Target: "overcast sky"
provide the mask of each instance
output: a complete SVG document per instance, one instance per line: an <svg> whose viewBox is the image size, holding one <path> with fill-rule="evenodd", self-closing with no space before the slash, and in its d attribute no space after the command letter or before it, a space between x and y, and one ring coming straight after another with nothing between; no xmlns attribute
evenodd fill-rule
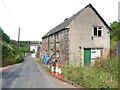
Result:
<svg viewBox="0 0 120 90"><path fill-rule="evenodd" d="M45 34L51 29L55 27L57 25L64 21L64 19L69 17L71 16L86 6L90 3L93 5L98 12L108 24L112 23L113 21L117 21L118 19L118 1L120 0L0 0L0 26L4 31L6 33L10 36L11 39L17 40L18 38L18 32L19 26L21 29L21 33L20 40L37 40L41 41L41 37Z"/></svg>

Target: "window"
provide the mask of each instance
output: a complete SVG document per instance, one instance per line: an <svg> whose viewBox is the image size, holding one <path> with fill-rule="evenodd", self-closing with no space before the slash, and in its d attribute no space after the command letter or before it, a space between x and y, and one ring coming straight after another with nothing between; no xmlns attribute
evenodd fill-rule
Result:
<svg viewBox="0 0 120 90"><path fill-rule="evenodd" d="M93 59L100 58L101 57L101 53L100 49L91 49L91 58Z"/></svg>
<svg viewBox="0 0 120 90"><path fill-rule="evenodd" d="M57 33L56 36L56 42L59 42L59 33Z"/></svg>
<svg viewBox="0 0 120 90"><path fill-rule="evenodd" d="M56 57L60 57L60 51L57 50L56 53Z"/></svg>
<svg viewBox="0 0 120 90"><path fill-rule="evenodd" d="M53 36L52 34L50 39L53 44Z"/></svg>
<svg viewBox="0 0 120 90"><path fill-rule="evenodd" d="M103 36L102 32L103 34L103 28L101 27L93 27L93 34L92 32L93 36Z"/></svg>
<svg viewBox="0 0 120 90"><path fill-rule="evenodd" d="M53 53L53 49L52 48L50 52L52 56Z"/></svg>

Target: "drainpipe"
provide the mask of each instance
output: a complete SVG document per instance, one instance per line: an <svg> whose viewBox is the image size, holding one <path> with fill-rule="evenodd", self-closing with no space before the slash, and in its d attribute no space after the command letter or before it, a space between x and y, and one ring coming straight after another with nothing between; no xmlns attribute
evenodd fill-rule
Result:
<svg viewBox="0 0 120 90"><path fill-rule="evenodd" d="M56 34L54 34L54 53L56 56Z"/></svg>
<svg viewBox="0 0 120 90"><path fill-rule="evenodd" d="M48 53L49 51L49 37L51 36L48 36Z"/></svg>

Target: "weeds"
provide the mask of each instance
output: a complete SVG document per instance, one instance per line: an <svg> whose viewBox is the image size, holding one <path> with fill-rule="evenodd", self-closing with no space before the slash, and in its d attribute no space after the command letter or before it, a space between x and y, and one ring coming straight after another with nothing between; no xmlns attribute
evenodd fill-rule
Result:
<svg viewBox="0 0 120 90"><path fill-rule="evenodd" d="M101 63L96 62L94 66L92 68L91 66L85 67L71 66L73 65L67 66L65 66L62 68L63 76L67 79L76 83L80 83L81 86L89 88L97 88L101 85L105 86L105 87L109 86L111 88L117 88L118 84L118 59L116 58L109 60L103 60L99 62Z"/></svg>

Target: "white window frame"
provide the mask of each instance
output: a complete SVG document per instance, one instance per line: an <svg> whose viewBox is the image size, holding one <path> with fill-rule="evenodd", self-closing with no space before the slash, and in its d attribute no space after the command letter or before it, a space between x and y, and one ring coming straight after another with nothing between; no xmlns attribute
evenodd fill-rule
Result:
<svg viewBox="0 0 120 90"><path fill-rule="evenodd" d="M95 49L91 49L91 58L93 59L97 59L98 57L98 60L101 56L101 50L97 48Z"/></svg>
<svg viewBox="0 0 120 90"><path fill-rule="evenodd" d="M94 26L92 28L92 36L96 37L100 37L103 36L103 27L101 26ZM97 29L97 35L94 35L94 27L96 27ZM101 30L101 36L98 36L98 31ZM99 27L101 28L100 30Z"/></svg>

